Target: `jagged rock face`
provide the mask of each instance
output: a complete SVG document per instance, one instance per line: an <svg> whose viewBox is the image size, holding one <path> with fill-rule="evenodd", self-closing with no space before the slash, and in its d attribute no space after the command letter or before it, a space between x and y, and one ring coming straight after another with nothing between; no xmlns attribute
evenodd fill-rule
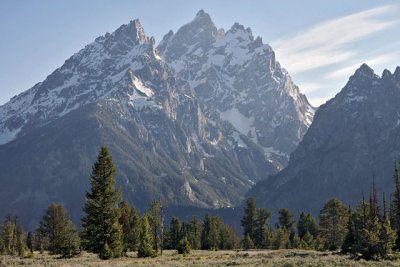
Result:
<svg viewBox="0 0 400 267"><path fill-rule="evenodd" d="M228 207L239 203L248 189L258 180L264 178L267 174L276 172L276 167L267 160L262 150L249 139L242 136L241 146L232 144L232 135L238 131L222 121L213 121L205 116L203 105L187 83L176 78L174 72L157 53L154 40L146 36L139 22L135 20L112 33L98 38L69 59L42 82L0 107L0 194L0 218L7 213L17 213L29 228L33 228L50 202L64 202L78 224L81 215L85 190L89 189L88 178L100 146L105 144L109 147L117 168L117 186L121 188L126 199L141 210L145 209L150 201L156 199L168 205L207 207Z"/></svg>
<svg viewBox="0 0 400 267"><path fill-rule="evenodd" d="M386 69L381 78L377 75L366 65L362 65L349 80L346 86L332 99L318 109L315 115L313 123L300 144L291 156L288 167L278 174L256 185L250 192L249 196L255 196L262 205L268 206L275 210L282 207L287 207L298 213L303 210L318 213L324 203L332 197L336 197L352 205L361 199L363 193L367 198L375 175L375 182L379 191L389 193L393 191L393 182L392 177L394 160L400 160L400 111L399 107L400 95L400 67L392 74Z"/></svg>
<svg viewBox="0 0 400 267"><path fill-rule="evenodd" d="M242 143L241 139L245 136L261 147L268 158L279 169L285 166L290 154L296 147L311 123L314 112L314 108L309 104L305 96L299 93L298 87L293 83L289 75L279 64L275 59L275 55L271 47L263 43L260 37L254 38L250 29L236 23L225 34L223 29L218 30L207 13L200 11L193 20L174 33L170 31L159 44L158 49L165 59L174 69L180 78L188 82L205 104L207 111L206 115L213 120L220 118L231 123L238 130L232 135L238 144Z"/></svg>

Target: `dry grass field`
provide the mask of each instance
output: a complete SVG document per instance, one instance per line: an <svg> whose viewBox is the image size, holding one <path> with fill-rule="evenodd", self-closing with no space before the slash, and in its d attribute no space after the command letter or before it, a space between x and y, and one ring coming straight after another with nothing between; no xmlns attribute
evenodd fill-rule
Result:
<svg viewBox="0 0 400 267"><path fill-rule="evenodd" d="M308 266L373 266L400 266L400 260L396 261L367 262L363 260L357 261L350 259L346 256L337 255L332 253L328 253L312 251L294 250L283 250L275 251L271 250L261 251L253 250L255 251L193 251L191 255L185 256L179 255L174 251L165 251L164 255L155 258L141 259L137 258L135 253L123 258L105 261L100 260L95 254L83 253L78 257L71 259L59 259L55 256L35 253L34 258L21 259L16 257L0 256L0 266L61 266L65 267L70 266L120 266L163 266L167 267L192 266L258 266L277 266L281 267Z"/></svg>

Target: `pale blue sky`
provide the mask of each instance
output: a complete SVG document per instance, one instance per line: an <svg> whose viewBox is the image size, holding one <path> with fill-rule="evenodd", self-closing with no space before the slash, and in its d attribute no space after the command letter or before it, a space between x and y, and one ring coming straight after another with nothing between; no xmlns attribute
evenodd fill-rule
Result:
<svg viewBox="0 0 400 267"><path fill-rule="evenodd" d="M358 0L287 0L273 1L261 0L257 1L211 0L202 1L188 0L145 0L139 1L129 0L0 0L0 105L5 103L13 96L30 88L36 83L43 80L69 57L99 36L112 31L133 19L139 18L147 34L155 37L158 42L170 29L175 31L193 18L199 9L203 9L210 14L216 26L228 29L236 22L251 28L255 36L260 35L265 43L270 44L276 52L278 61L287 69L300 89L310 100L316 106L333 96L343 87L349 77L359 65L366 61L379 75L385 67L392 71L400 64L400 1Z"/></svg>

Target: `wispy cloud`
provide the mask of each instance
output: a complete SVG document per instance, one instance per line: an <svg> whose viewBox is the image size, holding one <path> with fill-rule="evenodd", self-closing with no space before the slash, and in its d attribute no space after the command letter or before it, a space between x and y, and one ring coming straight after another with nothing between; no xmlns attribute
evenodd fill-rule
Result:
<svg viewBox="0 0 400 267"><path fill-rule="evenodd" d="M399 24L400 20L387 15L400 10L397 6L389 5L371 9L346 16L323 22L293 36L284 37L272 43L272 45L276 51L278 57L285 67L292 73L297 73L306 71L321 67L344 62L355 56L357 52L348 48L348 44L352 44L378 32L380 32Z"/></svg>
<svg viewBox="0 0 400 267"><path fill-rule="evenodd" d="M394 58L400 56L400 52L392 52L394 53L389 53L370 58L362 60L362 62L358 62L357 64L352 64L348 66L341 68L329 73L322 77L322 78L326 80L338 78L346 78L353 74L356 69L359 68L362 63L365 63L372 67L374 67L383 66L389 62Z"/></svg>

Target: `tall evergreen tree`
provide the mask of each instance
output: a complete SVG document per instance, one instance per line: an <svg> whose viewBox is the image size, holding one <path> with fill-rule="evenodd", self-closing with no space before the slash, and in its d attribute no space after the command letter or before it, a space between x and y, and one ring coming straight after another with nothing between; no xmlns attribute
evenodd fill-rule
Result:
<svg viewBox="0 0 400 267"><path fill-rule="evenodd" d="M182 231L181 227L181 223L179 219L176 217L174 217L171 219L170 226L168 233L168 248L173 249L177 249L178 245L180 241L184 235L180 232Z"/></svg>
<svg viewBox="0 0 400 267"><path fill-rule="evenodd" d="M306 214L302 212L300 215L297 225L297 229L298 235L300 239L303 239L307 232L311 234L315 240L316 237L317 238L319 230L318 224L316 223L314 218L309 212L306 216Z"/></svg>
<svg viewBox="0 0 400 267"><path fill-rule="evenodd" d="M285 229L289 232L290 232L294 231L294 227L295 221L294 221L292 213L287 209L285 208L281 209L280 209L278 213L279 213L278 221L279 223L279 227L281 227Z"/></svg>
<svg viewBox="0 0 400 267"><path fill-rule="evenodd" d="M110 153L104 145L100 150L96 162L93 167L92 173L90 177L91 191L86 193L86 202L84 208L85 216L82 220L82 241L84 248L94 253L100 254L103 250L103 246L107 245L111 251L111 257L120 257L123 251L122 230L119 221L119 214L118 205L120 198L120 192L115 189L115 168Z"/></svg>
<svg viewBox="0 0 400 267"><path fill-rule="evenodd" d="M190 244L192 249L196 250L201 248L201 223L194 215L189 222L188 225L188 240Z"/></svg>
<svg viewBox="0 0 400 267"><path fill-rule="evenodd" d="M41 221L39 227L40 228L39 232L42 232L47 240L47 248L51 254L60 254L64 257L72 257L80 253L80 240L74 225L70 219L66 209L63 205L53 203L47 208L46 212Z"/></svg>
<svg viewBox="0 0 400 267"><path fill-rule="evenodd" d="M320 223L321 234L325 242L325 249L334 250L341 248L347 232L347 226L349 218L348 207L340 201L336 199L330 199L324 206L319 215Z"/></svg>
<svg viewBox="0 0 400 267"><path fill-rule="evenodd" d="M248 198L246 201L246 205L244 209L244 215L241 221L241 224L243 228L243 235L246 236L248 235L252 240L256 237L255 230L256 226L257 214L256 201L252 198Z"/></svg>
<svg viewBox="0 0 400 267"><path fill-rule="evenodd" d="M5 254L12 255L20 255L22 250L22 246L21 241L25 239L24 233L18 221L18 217L11 215L7 215L1 228L1 232L0 234L2 246Z"/></svg>
<svg viewBox="0 0 400 267"><path fill-rule="evenodd" d="M150 225L153 237L152 236L153 244L153 249L158 252L160 242L161 226L160 205L160 203L156 201L152 201L150 208L147 212Z"/></svg>
<svg viewBox="0 0 400 267"><path fill-rule="evenodd" d="M122 201L119 206L119 211L120 215L119 222L121 224L123 236L123 249L125 253L128 251L136 251L138 247L139 242L140 228L140 218L135 208L129 206L129 205L126 201Z"/></svg>
<svg viewBox="0 0 400 267"><path fill-rule="evenodd" d="M253 237L253 241L255 245L255 247L262 249L266 249L267 248L271 245L270 232L271 231L267 223L269 218L271 214L268 209L257 209L257 214L255 224Z"/></svg>
<svg viewBox="0 0 400 267"><path fill-rule="evenodd" d="M391 224L395 231L397 236L396 243L397 250L398 249L400 249L400 176L397 164L395 161L394 166L393 180L394 184L394 191L391 197L390 210L390 214Z"/></svg>
<svg viewBox="0 0 400 267"><path fill-rule="evenodd" d="M34 247L34 236L32 232L28 232L27 239L27 246L30 252L33 253Z"/></svg>
<svg viewBox="0 0 400 267"><path fill-rule="evenodd" d="M141 228L139 240L138 253L138 257L140 258L153 257L157 255L157 251L153 249L153 241L152 239L153 237L149 222L148 215L144 215L141 220Z"/></svg>
<svg viewBox="0 0 400 267"><path fill-rule="evenodd" d="M23 257L25 256L25 253L27 249L26 246L25 234L21 226L20 225L16 225L16 251L18 255L18 256Z"/></svg>
<svg viewBox="0 0 400 267"><path fill-rule="evenodd" d="M286 231L289 237L289 241L286 247L289 248L291 248L291 243L293 243L293 241L295 234L294 228L295 222L293 218L293 214L287 209L285 208L278 210L279 215L278 220L278 227Z"/></svg>

